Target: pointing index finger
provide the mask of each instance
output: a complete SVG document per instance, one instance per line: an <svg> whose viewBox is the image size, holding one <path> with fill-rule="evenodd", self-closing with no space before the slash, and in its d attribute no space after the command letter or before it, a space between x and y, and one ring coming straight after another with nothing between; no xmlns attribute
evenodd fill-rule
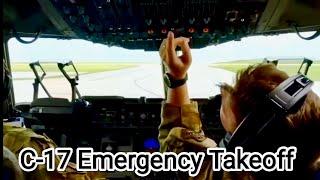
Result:
<svg viewBox="0 0 320 180"><path fill-rule="evenodd" d="M171 31L168 33L167 44L167 48L166 46L167 50L166 48L167 52L167 58L168 58L167 60L169 64L170 62L168 61L171 61L177 57L176 54L175 49L176 47L175 42L174 35Z"/></svg>

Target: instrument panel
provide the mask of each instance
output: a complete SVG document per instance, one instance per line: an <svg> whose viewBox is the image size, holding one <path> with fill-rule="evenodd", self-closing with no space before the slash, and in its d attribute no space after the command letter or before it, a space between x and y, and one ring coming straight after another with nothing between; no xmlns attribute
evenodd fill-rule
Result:
<svg viewBox="0 0 320 180"><path fill-rule="evenodd" d="M164 100L159 98L147 98L143 97L137 98L126 98L115 96L111 97L91 96L85 96L82 98L89 102L90 102L94 117L91 121L93 125L99 126L101 128L145 128L158 128L160 122L161 105ZM192 99L198 102L199 110L199 114L205 129L212 130L220 129L222 128L220 120L220 109L221 99L220 95L206 99Z"/></svg>
<svg viewBox="0 0 320 180"><path fill-rule="evenodd" d="M161 99L147 99L143 97L141 98L134 98L112 97L87 97L89 96L83 98L91 103L93 111L94 117L91 123L102 128L125 128L153 128L158 126L160 122Z"/></svg>
<svg viewBox="0 0 320 180"><path fill-rule="evenodd" d="M52 11L43 11L62 33L66 35L112 46L118 46L131 49L157 50L163 38L165 38L168 31L173 31L178 36L191 37L192 48L202 48L211 45L239 39L243 37L254 33L259 20L267 4L267 0L207 0L201 1L187 0L183 1L165 0L154 1L144 0L95 0L91 1L79 0L60 1L58 0L40 0L41 9L52 9Z"/></svg>
<svg viewBox="0 0 320 180"><path fill-rule="evenodd" d="M127 98L116 96L83 96L81 101L73 102L72 109L72 114L54 113L47 112L59 112L56 106L44 106L39 103L32 103L28 113L24 113L25 125L40 134L44 133L51 138L60 147L71 147L75 149L79 147L90 147L99 152L155 152L159 151L160 147L158 140L158 127L161 121L161 107L164 99L148 98L143 97L137 98ZM198 102L199 114L206 135L218 142L224 137L225 133L220 121L220 116L221 96L219 95L206 99L192 99ZM134 177L134 173L118 172L109 172L108 179ZM171 178L175 176L174 174L165 174L160 177L166 177ZM150 177L154 178L160 175L153 171ZM71 161L75 162L76 157L72 156ZM40 109L42 111L34 111Z"/></svg>
<svg viewBox="0 0 320 180"><path fill-rule="evenodd" d="M161 107L163 99L139 97L141 98L127 98L116 96L84 96L80 102L74 102L72 106L72 114L55 113L51 114L46 112L59 112L58 107L41 107L40 103L31 108L29 117L26 117L26 125L40 133L44 132L50 137L54 139L56 143L61 146L82 147L93 147L98 151L134 151L138 152L143 151L159 151L159 145L157 141L158 134L158 130L161 120ZM225 134L220 121L220 112L221 96L219 95L206 99L192 99L198 102L199 113L205 134L218 142ZM42 111L33 111L36 109ZM84 101L87 103L82 103Z"/></svg>

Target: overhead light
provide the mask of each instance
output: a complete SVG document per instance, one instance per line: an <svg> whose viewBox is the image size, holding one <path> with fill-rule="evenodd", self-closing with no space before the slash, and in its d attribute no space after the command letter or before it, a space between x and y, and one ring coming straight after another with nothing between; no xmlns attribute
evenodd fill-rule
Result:
<svg viewBox="0 0 320 180"><path fill-rule="evenodd" d="M152 29L148 29L147 33L150 35L152 35L154 32L154 30Z"/></svg>
<svg viewBox="0 0 320 180"><path fill-rule="evenodd" d="M165 34L169 31L165 28L162 28L161 31L161 33Z"/></svg>
<svg viewBox="0 0 320 180"><path fill-rule="evenodd" d="M195 31L196 30L192 27L191 26L188 30L189 33L194 33Z"/></svg>
<svg viewBox="0 0 320 180"><path fill-rule="evenodd" d="M203 28L203 32L206 33L210 32L209 31L209 29L210 28L207 27Z"/></svg>

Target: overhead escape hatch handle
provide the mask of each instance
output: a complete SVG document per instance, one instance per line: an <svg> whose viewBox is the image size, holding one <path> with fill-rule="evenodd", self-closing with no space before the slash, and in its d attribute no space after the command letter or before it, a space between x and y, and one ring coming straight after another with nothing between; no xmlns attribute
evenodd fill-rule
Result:
<svg viewBox="0 0 320 180"><path fill-rule="evenodd" d="M35 79L33 85L34 89L33 100L37 99L38 98L39 84L40 84L43 89L48 96L49 98L53 98L52 97L42 82L42 81L46 75L46 73L43 68L40 64L38 60L37 62L30 63L29 65L33 72L35 76ZM37 65L41 70L42 72L42 75L40 76L36 68Z"/></svg>
<svg viewBox="0 0 320 180"><path fill-rule="evenodd" d="M81 96L77 88L78 83L77 82L79 79L79 74L74 65L72 61L71 61L67 63L57 63L59 70L63 73L64 77L68 80L71 86L72 92L72 101L74 102L76 98L76 94L78 97L79 98L81 98ZM68 66L72 66L76 74L74 78L71 78L65 70L64 68Z"/></svg>

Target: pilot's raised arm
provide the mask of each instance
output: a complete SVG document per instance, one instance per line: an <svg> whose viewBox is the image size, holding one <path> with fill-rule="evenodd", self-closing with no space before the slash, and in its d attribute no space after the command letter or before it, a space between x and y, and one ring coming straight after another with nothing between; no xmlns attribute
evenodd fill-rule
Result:
<svg viewBox="0 0 320 180"><path fill-rule="evenodd" d="M162 119L159 128L159 137L161 152L169 151L178 153L184 151L204 151L209 147L216 147L216 143L211 139L206 137L202 129L201 121L199 115L197 103L190 100L188 92L187 82L187 71L191 64L192 60L190 48L188 44L189 39L184 37L174 38L174 33L169 32L167 38L161 44L159 52L167 70L165 77L168 85L167 98L165 102L163 102L161 116ZM176 51L176 47L180 47L182 51L182 55L177 57Z"/></svg>

